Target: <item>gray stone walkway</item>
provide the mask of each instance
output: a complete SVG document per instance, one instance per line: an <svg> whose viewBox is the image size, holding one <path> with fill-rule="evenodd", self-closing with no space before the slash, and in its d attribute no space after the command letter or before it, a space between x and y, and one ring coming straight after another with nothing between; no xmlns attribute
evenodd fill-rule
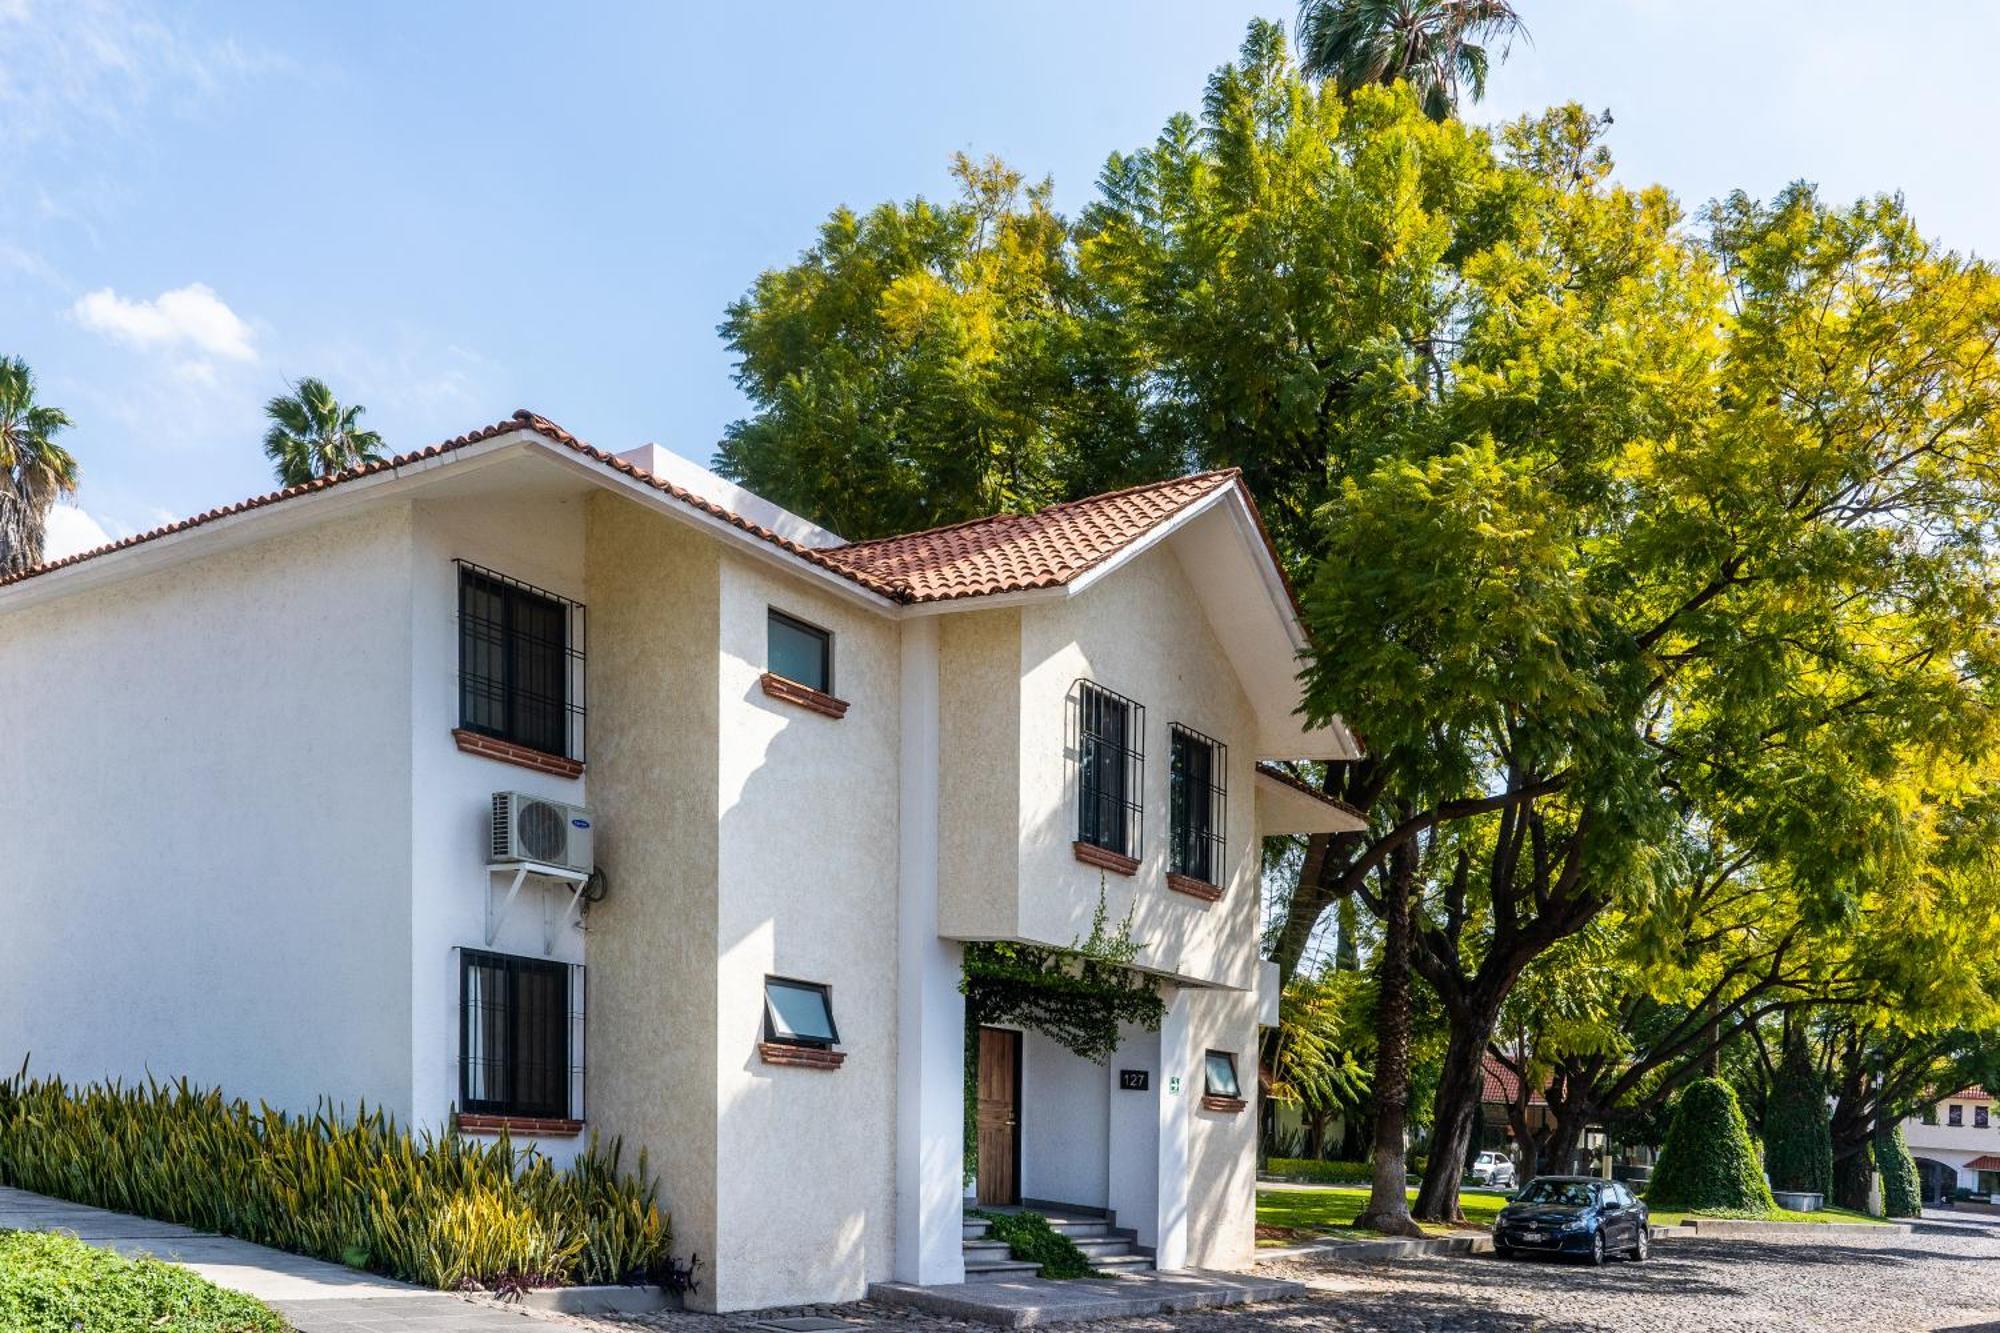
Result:
<svg viewBox="0 0 2000 1333"><path fill-rule="evenodd" d="M232 1238L202 1233L185 1227L0 1187L0 1229L67 1232L86 1242L129 1256L146 1255L183 1265L210 1281L266 1301L302 1333L521 1333L548 1325L534 1316L498 1308Z"/></svg>

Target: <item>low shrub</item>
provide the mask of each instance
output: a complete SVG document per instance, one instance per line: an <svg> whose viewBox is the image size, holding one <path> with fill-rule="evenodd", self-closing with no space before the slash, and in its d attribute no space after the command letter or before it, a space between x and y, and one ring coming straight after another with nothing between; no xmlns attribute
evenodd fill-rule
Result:
<svg viewBox="0 0 2000 1333"><path fill-rule="evenodd" d="M1078 1278L1096 1275L1088 1259L1069 1237L1053 1229L1044 1216L1036 1212L1000 1213L975 1210L971 1215L987 1224L988 1234L1008 1245L1010 1256L1019 1261L1038 1263L1038 1277L1054 1279Z"/></svg>
<svg viewBox="0 0 2000 1333"><path fill-rule="evenodd" d="M0 1231L0 1328L10 1333L157 1333L284 1333L289 1326L269 1308L249 1296L220 1288L184 1268L149 1258L130 1259L61 1234Z"/></svg>
<svg viewBox="0 0 2000 1333"><path fill-rule="evenodd" d="M1733 1088L1719 1079L1709 1078L1692 1082L1678 1097L1666 1139L1645 1196L1650 1207L1667 1210L1742 1210L1766 1216L1776 1207Z"/></svg>
<svg viewBox="0 0 2000 1333"><path fill-rule="evenodd" d="M350 1121L327 1104L312 1115L293 1116L181 1082L127 1086L27 1080L25 1070L0 1085L0 1184L220 1233L442 1289L625 1282L657 1277L669 1259L670 1231L642 1152L633 1173L621 1169L618 1143L602 1150L595 1139L572 1167L558 1171L546 1157L508 1141L411 1134L366 1106Z"/></svg>
<svg viewBox="0 0 2000 1333"><path fill-rule="evenodd" d="M1274 1157L1269 1160L1267 1170L1271 1175L1328 1184L1370 1184L1373 1178L1373 1168L1370 1162L1340 1161Z"/></svg>

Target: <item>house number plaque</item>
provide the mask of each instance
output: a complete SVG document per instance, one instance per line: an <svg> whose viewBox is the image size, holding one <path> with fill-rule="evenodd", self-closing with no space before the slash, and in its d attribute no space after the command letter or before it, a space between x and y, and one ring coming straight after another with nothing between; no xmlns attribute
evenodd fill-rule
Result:
<svg viewBox="0 0 2000 1333"><path fill-rule="evenodd" d="M1149 1089L1149 1071L1127 1069L1119 1071L1119 1086L1121 1090L1138 1091L1145 1091Z"/></svg>

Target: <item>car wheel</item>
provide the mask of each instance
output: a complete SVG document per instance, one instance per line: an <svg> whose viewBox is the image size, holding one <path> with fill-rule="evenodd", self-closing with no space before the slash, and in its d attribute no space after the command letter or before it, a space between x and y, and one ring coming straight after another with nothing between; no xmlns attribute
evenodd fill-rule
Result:
<svg viewBox="0 0 2000 1333"><path fill-rule="evenodd" d="M1643 1262L1648 1259L1650 1252L1650 1225L1642 1225L1638 1228L1636 1240L1632 1248L1631 1257L1635 1262Z"/></svg>
<svg viewBox="0 0 2000 1333"><path fill-rule="evenodd" d="M1589 1261L1592 1266L1602 1266L1606 1259L1606 1250L1603 1233L1601 1229L1593 1233Z"/></svg>

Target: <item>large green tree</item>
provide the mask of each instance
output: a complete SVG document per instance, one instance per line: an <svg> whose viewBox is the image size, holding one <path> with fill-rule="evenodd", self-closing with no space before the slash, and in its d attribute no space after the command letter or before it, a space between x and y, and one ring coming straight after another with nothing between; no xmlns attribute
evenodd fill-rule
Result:
<svg viewBox="0 0 2000 1333"><path fill-rule="evenodd" d="M961 154L952 166L959 197L944 205L922 199L833 215L797 264L760 275L750 293L731 307L720 331L738 358L735 377L754 414L729 426L717 453L721 473L854 540L912 530L999 512L1019 512L1180 471L1188 452L1140 428L1141 351L1077 268L1072 227L1050 207L1048 182L1024 186L1022 175L993 160L975 162Z"/></svg>
<svg viewBox="0 0 2000 1333"><path fill-rule="evenodd" d="M43 561L46 519L56 497L74 493L77 482L77 461L55 441L55 437L72 423L63 411L37 401L33 374L23 358L0 358L0 577L35 566Z"/></svg>
<svg viewBox="0 0 2000 1333"><path fill-rule="evenodd" d="M1461 94L1476 102L1483 99L1492 58L1487 44L1526 34L1524 25L1508 0L1303 0L1296 30L1306 72L1332 81L1345 96L1366 85L1387 86L1404 79L1414 88L1427 115L1439 121L1457 113Z"/></svg>
<svg viewBox="0 0 2000 1333"><path fill-rule="evenodd" d="M264 449L281 487L294 487L353 468L383 460L381 435L361 428L358 421L365 409L357 405L342 405L323 381L309 377L292 384L290 393L270 399L264 411L270 423L264 438Z"/></svg>
<svg viewBox="0 0 2000 1333"><path fill-rule="evenodd" d="M1293 975L1329 909L1357 899L1378 919L1375 1226L1399 1215L1413 967L1450 1027L1421 1212L1449 1218L1499 1012L1524 969L1610 911L1643 923L1674 897L1678 830L1703 829L1798 896L1803 929L1837 928L1870 903L1921 901L1933 768L1942 756L1990 753L1993 601L1996 289L1988 269L1926 242L1894 199L1831 208L1803 185L1767 204L1732 197L1692 227L1668 194L1617 185L1599 121L1568 107L1489 134L1429 117L1408 87L1340 89L1304 76L1276 25L1260 24L1209 85L1200 116L1174 117L1152 145L1108 160L1097 200L1046 254L1076 341L1117 372L1090 380L1091 420L1121 422L1116 464L1149 458L1242 467L1302 588L1318 651L1305 676L1314 716L1343 715L1368 742L1368 758L1325 768L1323 786L1369 813L1367 831L1309 840L1269 937L1282 973ZM888 265L833 265L819 255L761 284L733 318L798 330L743 353L760 405L802 386L839 383L838 399L906 416L907 361L928 345L880 338ZM961 431L949 466L922 450L879 447L855 409L861 459L894 459L883 485L808 465L800 473L839 504L809 512L861 533L911 524L910 496L971 497L959 456L989 458L991 433ZM827 306L785 298L792 284L816 293L830 268L863 276L863 299ZM790 406L764 409L738 433L824 430ZM1022 314L981 303L1032 343L1053 307L1037 299ZM1698 1012L1670 1046L1707 1043L1710 1016ZM1764 973L1747 966L1711 1002L1724 1006ZM940 376L951 412L981 400Z"/></svg>

